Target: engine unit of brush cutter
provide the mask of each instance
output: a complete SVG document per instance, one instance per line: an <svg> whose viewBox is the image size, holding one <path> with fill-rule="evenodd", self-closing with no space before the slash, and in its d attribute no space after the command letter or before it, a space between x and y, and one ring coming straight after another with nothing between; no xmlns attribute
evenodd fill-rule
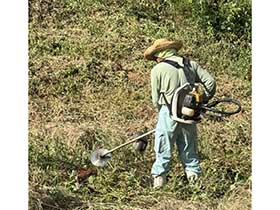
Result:
<svg viewBox="0 0 280 210"><path fill-rule="evenodd" d="M197 120L200 114L200 108L202 101L202 95L198 93L196 89L194 87L193 90L188 94L186 94L183 101L181 110L182 118L186 119L190 119Z"/></svg>
<svg viewBox="0 0 280 210"><path fill-rule="evenodd" d="M189 82L176 89L172 98L171 103L169 105L164 95L164 93L161 93L169 109L171 118L176 121L179 122L187 124L192 124L200 120L200 115L201 109L200 109L202 102L202 95L197 91L197 87L195 86L190 87L190 86Z"/></svg>

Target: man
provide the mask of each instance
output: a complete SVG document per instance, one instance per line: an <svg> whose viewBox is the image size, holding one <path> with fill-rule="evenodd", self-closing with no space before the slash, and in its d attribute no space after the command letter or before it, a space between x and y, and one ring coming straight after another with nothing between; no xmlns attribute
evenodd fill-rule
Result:
<svg viewBox="0 0 280 210"><path fill-rule="evenodd" d="M180 160L183 166L188 179L191 180L196 180L201 174L201 169L199 165L199 158L197 152L197 130L195 121L189 124L182 123L174 121L170 116L170 112L166 103L170 104L173 95L177 88L192 80L197 83L201 83L204 87L203 101L205 103L214 96L216 89L216 83L214 79L207 71L203 69L194 61L189 61L188 72L182 68L177 68L165 61L170 61L178 64L182 67L184 65L182 57L176 55L178 50L182 48L182 43L178 41L170 41L166 39L158 39L144 52L144 56L146 59L156 61L157 65L152 68L151 75L152 101L155 107L159 112L158 121L155 134L155 145L154 149L156 154L156 159L152 167L151 172L154 179L154 188L161 187L166 183L166 175L170 168L171 157L174 144L176 143L178 149ZM160 93L164 93L165 99L162 94Z"/></svg>

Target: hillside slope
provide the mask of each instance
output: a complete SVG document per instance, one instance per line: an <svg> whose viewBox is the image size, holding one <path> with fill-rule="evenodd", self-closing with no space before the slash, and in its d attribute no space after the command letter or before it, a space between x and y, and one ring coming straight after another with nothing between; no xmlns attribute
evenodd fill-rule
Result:
<svg viewBox="0 0 280 210"><path fill-rule="evenodd" d="M157 8L156 0L153 7L146 6L148 1L140 1L138 5L130 1L120 3L123 1L61 0L29 0L29 161L29 209L38 209L183 209L227 210L240 209L251 209L251 82L247 79L251 61L250 43L241 39L233 41L226 39L218 39L206 32L192 20L182 15L176 14L167 16L163 13L152 13L149 8ZM90 163L89 156L92 151L98 148L112 148L126 141L137 132L145 129L150 130L155 126L157 115L151 104L150 87L150 71L154 63L143 60L143 52L155 39L163 37L182 40L184 44L180 54L189 56L208 70L217 80L217 93L215 97L230 97L240 100L243 112L222 122L203 121L199 126L199 152L202 160L203 176L196 184L190 184L186 181L175 152L171 170L168 177L168 185L161 191L153 190L150 169L154 160L153 143L153 136L150 136L150 142L146 152L142 155L136 152L129 146L116 152L108 165L103 168L96 168ZM75 177L81 168L86 169L93 168L93 174L77 187Z"/></svg>

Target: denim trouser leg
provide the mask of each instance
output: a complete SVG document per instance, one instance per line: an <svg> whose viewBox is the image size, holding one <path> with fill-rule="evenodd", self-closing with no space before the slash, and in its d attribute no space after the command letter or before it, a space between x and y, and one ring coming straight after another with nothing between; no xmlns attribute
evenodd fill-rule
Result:
<svg viewBox="0 0 280 210"><path fill-rule="evenodd" d="M169 171L172 152L175 141L176 141L179 152L180 159L185 169L186 170L190 170L195 172L200 173L199 162L196 152L196 140L196 125L188 125L179 123L171 119L169 115L169 111L166 106L162 106L159 113L158 122L156 127L155 138L155 143L154 148L156 155L156 159L152 167L152 171L151 172L153 176L157 176L166 174Z"/></svg>
<svg viewBox="0 0 280 210"><path fill-rule="evenodd" d="M170 167L170 163L171 159L172 151L175 139L175 131L177 127L178 123L170 118L169 113L167 106L162 106L159 112L158 121L156 128L155 135L155 141L154 148L156 156L156 159L152 167L152 171L151 172L153 176L157 176L162 175L167 173Z"/></svg>
<svg viewBox="0 0 280 210"><path fill-rule="evenodd" d="M179 134L178 132L177 140L176 142L179 154L179 157L183 166L186 171L192 171L198 174L199 175L201 174L201 170L199 164L199 158L197 152L197 129L196 124L180 124L180 129L178 129Z"/></svg>

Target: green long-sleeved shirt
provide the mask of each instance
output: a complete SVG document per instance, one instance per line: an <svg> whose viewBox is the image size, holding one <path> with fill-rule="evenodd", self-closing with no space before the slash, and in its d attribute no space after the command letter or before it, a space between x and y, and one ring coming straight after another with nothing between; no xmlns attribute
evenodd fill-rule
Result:
<svg viewBox="0 0 280 210"><path fill-rule="evenodd" d="M200 83L204 86L205 92L205 96L208 100L213 97L216 91L216 84L215 80L207 71L202 68L194 61L190 61L190 72L186 72L182 69L177 69L169 64L164 62L159 63L152 69L151 74L152 101L154 106L159 110L161 105L166 104L160 92L164 92L166 98L168 103L171 103L171 99L176 89L184 84L189 81L192 83ZM172 56L165 59L175 61L180 65L183 66L183 61L182 57L176 56ZM189 80L186 79L186 75L187 76Z"/></svg>

